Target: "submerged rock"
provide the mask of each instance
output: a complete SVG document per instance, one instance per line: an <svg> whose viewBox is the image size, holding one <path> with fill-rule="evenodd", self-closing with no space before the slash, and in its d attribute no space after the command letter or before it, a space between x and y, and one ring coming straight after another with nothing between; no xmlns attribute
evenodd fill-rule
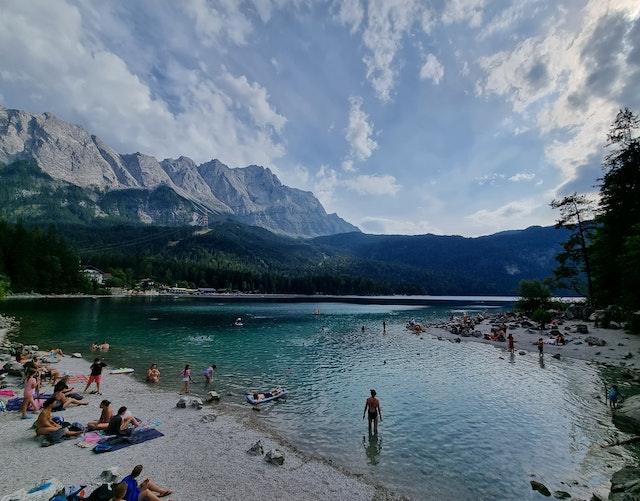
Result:
<svg viewBox="0 0 640 501"><path fill-rule="evenodd" d="M533 490L534 490L545 496L549 497L551 496L551 492L549 490L545 485L540 482L533 480L530 481Z"/></svg>

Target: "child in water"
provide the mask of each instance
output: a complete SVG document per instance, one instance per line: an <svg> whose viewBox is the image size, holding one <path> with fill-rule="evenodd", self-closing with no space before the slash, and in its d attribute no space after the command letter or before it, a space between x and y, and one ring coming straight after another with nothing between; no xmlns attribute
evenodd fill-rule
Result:
<svg viewBox="0 0 640 501"><path fill-rule="evenodd" d="M183 384L180 394L188 394L189 392L189 384L192 380L190 372L190 364L186 364L184 369L181 371Z"/></svg>

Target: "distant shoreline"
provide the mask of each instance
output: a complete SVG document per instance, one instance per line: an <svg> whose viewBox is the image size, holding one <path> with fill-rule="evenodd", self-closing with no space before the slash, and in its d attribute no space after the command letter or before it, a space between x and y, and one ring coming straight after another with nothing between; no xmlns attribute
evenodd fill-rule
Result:
<svg viewBox="0 0 640 501"><path fill-rule="evenodd" d="M488 306L503 306L514 303L520 298L516 296L469 296L391 295L370 296L350 295L336 295L274 294L226 293L197 293L154 292L150 293L122 293L95 295L85 294L15 294L9 295L4 298L8 300L31 299L121 298L126 297L137 298L177 298L225 301L239 301L290 302L311 303L315 302L328 303L373 304L390 305L394 304L403 305L440 305L448 303L455 304L475 302ZM581 298L575 298L577 302Z"/></svg>

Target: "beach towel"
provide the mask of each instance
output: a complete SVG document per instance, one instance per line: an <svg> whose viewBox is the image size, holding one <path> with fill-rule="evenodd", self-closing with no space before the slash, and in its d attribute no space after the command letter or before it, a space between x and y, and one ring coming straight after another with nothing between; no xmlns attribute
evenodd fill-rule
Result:
<svg viewBox="0 0 640 501"><path fill-rule="evenodd" d="M20 410L23 401L23 397L17 397L9 399L6 403L6 411L13 411ZM46 399L52 396L51 394L42 394L34 398L37 400L41 400Z"/></svg>
<svg viewBox="0 0 640 501"><path fill-rule="evenodd" d="M11 389L1 389L0 392L0 396L15 396L15 394L13 390Z"/></svg>
<svg viewBox="0 0 640 501"><path fill-rule="evenodd" d="M71 383L81 384L85 384L87 383L89 379L89 375L81 374L71 374L73 375L69 375L69 380L67 380Z"/></svg>
<svg viewBox="0 0 640 501"><path fill-rule="evenodd" d="M110 452L141 443L160 437L164 436L164 434L154 428L150 428L140 431L134 432L131 436L125 437L112 437L99 443L100 447L96 446L98 450L94 448L94 452ZM111 448L107 449L103 446L108 446Z"/></svg>

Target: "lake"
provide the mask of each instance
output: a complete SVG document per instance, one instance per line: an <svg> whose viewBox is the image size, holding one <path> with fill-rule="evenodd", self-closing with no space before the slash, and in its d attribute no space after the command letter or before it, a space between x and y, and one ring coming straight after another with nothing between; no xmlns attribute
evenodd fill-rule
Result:
<svg viewBox="0 0 640 501"><path fill-rule="evenodd" d="M227 400L244 406L244 394L280 385L290 390L287 397L264 405L260 418L303 452L326 458L356 474L362 474L416 500L509 500L544 499L529 486L532 479L541 481L552 491L562 490L588 500L594 492L606 497L611 474L633 459L629 450L601 448L613 436L619 437L607 407L596 398L602 394L604 381L599 367L577 360L547 358L541 363L536 355L512 356L496 347L480 343L452 343L428 334L416 335L405 328L407 321L437 322L462 313L495 312L513 305L484 298L455 298L418 304L393 304L393 298L376 305L362 297L356 303L245 299L238 301L183 296L177 297L41 299L13 299L0 302L0 312L21 320L20 340L44 349L60 345L66 353L77 352L92 360L91 343L109 341L111 348L104 358L113 367L133 366L140 381L152 361L157 363L162 373L161 387L177 393L181 385L179 371L189 362L195 381L192 392L204 392L202 372L209 364L217 364L213 387ZM362 413L370 388L375 388L381 401L383 419L377 435L369 436ZM234 326L235 318L242 317L242 327Z"/></svg>

